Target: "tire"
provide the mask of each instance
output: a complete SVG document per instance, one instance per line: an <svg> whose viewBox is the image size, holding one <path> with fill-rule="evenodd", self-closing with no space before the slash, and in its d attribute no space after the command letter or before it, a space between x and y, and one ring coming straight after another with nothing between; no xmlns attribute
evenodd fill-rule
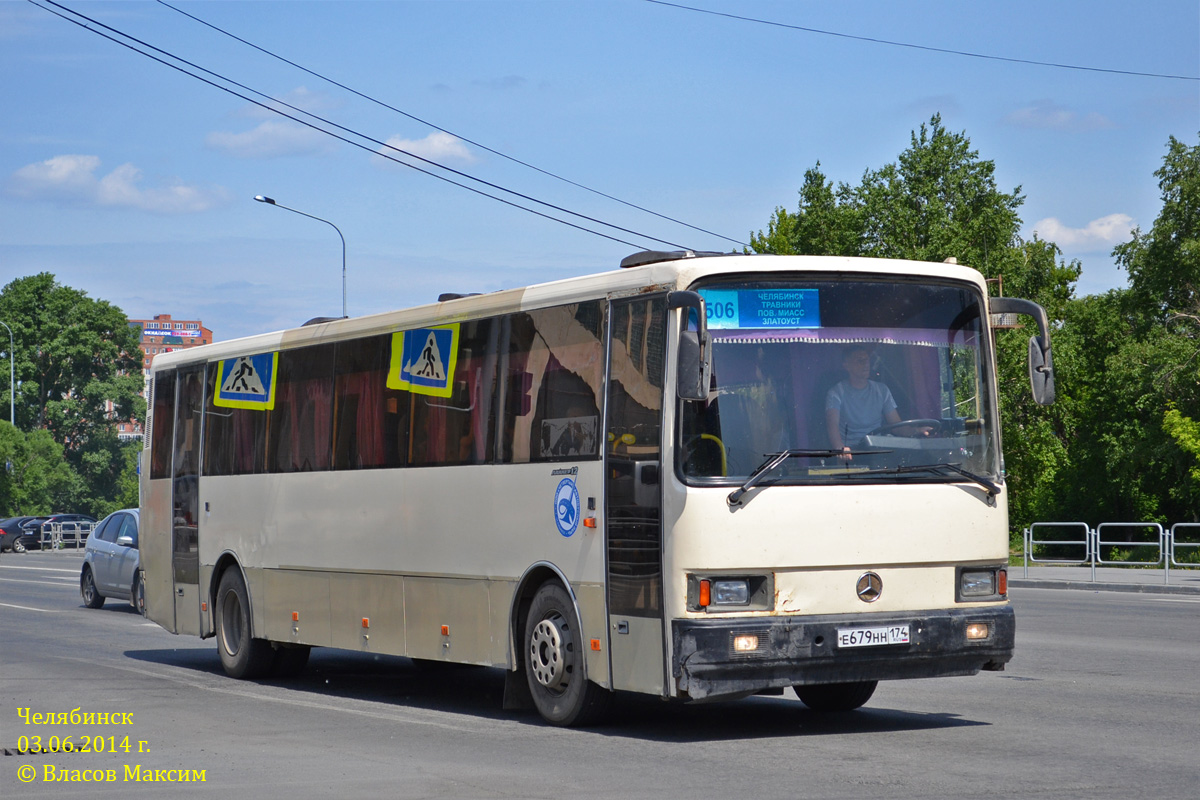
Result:
<svg viewBox="0 0 1200 800"><path fill-rule="evenodd" d="M15 553L22 553L26 552L26 547L19 539L14 541L11 550Z"/></svg>
<svg viewBox="0 0 1200 800"><path fill-rule="evenodd" d="M274 665L275 654L269 642L262 639L252 638L248 592L238 567L232 567L223 572L216 598L216 639L223 668L229 676L242 679L252 679L266 676Z"/></svg>
<svg viewBox="0 0 1200 800"><path fill-rule="evenodd" d="M271 675L278 678L293 678L302 673L306 666L310 655L311 647L307 646L278 646L274 651Z"/></svg>
<svg viewBox="0 0 1200 800"><path fill-rule="evenodd" d="M855 710L864 705L872 696L877 686L877 680L851 683L806 685L793 687L802 703L814 711L823 712L842 712Z"/></svg>
<svg viewBox="0 0 1200 800"><path fill-rule="evenodd" d="M546 583L537 590L526 619L523 641L523 662L527 680L536 709L548 723L558 726L587 725L598 721L605 715L612 693L585 679L583 666L584 652L581 631L570 596L559 583Z"/></svg>
<svg viewBox="0 0 1200 800"><path fill-rule="evenodd" d="M105 597L97 590L91 568L85 566L81 575L81 593L85 606L91 609L97 609L102 607L105 601Z"/></svg>
<svg viewBox="0 0 1200 800"><path fill-rule="evenodd" d="M142 571L138 570L135 574L134 582L131 591L131 604L142 616L146 616L145 592L144 577Z"/></svg>

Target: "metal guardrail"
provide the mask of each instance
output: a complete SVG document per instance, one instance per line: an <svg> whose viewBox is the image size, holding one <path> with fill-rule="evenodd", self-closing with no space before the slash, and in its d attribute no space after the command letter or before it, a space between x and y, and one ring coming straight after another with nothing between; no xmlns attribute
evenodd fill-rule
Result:
<svg viewBox="0 0 1200 800"><path fill-rule="evenodd" d="M43 525L40 532L39 543L42 550L59 551L67 549L81 550L85 547L88 536L95 527L95 523L83 522L56 522Z"/></svg>
<svg viewBox="0 0 1200 800"><path fill-rule="evenodd" d="M1161 567L1164 571L1164 583L1169 582L1171 568L1199 568L1200 563L1180 561L1183 552L1200 549L1200 523L1177 523L1166 531L1160 523L1103 523L1093 529L1083 522L1040 522L1032 524L1024 530L1024 576L1028 577L1029 563L1091 566L1091 581L1096 581L1096 566ZM1140 530L1144 532L1140 538L1118 539L1106 538L1107 532L1115 529ZM1105 548L1120 548L1129 551L1120 558L1104 557ZM1051 556L1038 556L1038 550L1053 547L1059 554ZM1073 538L1038 538L1042 536L1069 536Z"/></svg>

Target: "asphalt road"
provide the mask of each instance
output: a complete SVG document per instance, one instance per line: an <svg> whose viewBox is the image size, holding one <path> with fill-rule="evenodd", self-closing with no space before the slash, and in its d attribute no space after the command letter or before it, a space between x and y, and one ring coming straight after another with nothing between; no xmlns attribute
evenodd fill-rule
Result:
<svg viewBox="0 0 1200 800"><path fill-rule="evenodd" d="M1012 591L1018 619L1017 655L1006 672L962 678L884 683L866 708L846 715L820 715L806 710L792 694L701 706L674 705L647 698L622 698L612 722L587 731L548 728L533 714L501 711L501 673L486 668L425 672L404 659L315 650L306 674L293 682L239 682L223 676L213 642L172 636L116 600L96 611L83 608L78 594L78 556L71 554L3 554L0 563L0 746L14 753L21 737L71 737L74 745L101 735L104 752L0 756L0 797L110 797L357 798L906 798L1196 798L1200 788L1200 597L1018 588ZM17 710L125 714L129 725L26 725ZM160 784L125 780L135 770L162 778L204 772L204 782ZM115 775L115 782L45 782L47 765L70 777Z"/></svg>

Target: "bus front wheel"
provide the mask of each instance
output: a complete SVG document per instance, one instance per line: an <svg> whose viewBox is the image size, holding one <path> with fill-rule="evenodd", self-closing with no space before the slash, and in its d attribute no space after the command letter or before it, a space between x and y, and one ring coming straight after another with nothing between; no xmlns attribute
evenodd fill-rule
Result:
<svg viewBox="0 0 1200 800"><path fill-rule="evenodd" d="M562 586L556 583L547 583L538 589L529 610L524 633L524 666L528 684L537 710L546 721L557 726L585 725L600 720L607 708L611 693L585 679L583 663L584 653L581 631L570 596Z"/></svg>
<svg viewBox="0 0 1200 800"><path fill-rule="evenodd" d="M877 680L849 683L805 685L793 687L802 704L815 711L822 712L839 712L855 710L865 704L872 696L877 686Z"/></svg>
<svg viewBox="0 0 1200 800"><path fill-rule="evenodd" d="M266 675L273 667L275 655L268 640L252 638L248 594L243 578L235 566L224 571L219 585L216 601L216 617L218 649L223 667L227 674L236 678L252 679Z"/></svg>

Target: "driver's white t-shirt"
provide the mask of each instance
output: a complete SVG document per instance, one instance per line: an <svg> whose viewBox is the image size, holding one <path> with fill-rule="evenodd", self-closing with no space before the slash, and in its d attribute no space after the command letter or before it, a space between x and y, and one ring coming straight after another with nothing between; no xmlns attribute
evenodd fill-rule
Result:
<svg viewBox="0 0 1200 800"><path fill-rule="evenodd" d="M853 388L848 381L842 380L828 391L826 401L825 410L835 409L839 410L839 427L844 445L854 446L859 443L864 436L884 424L886 414L896 409L897 405L888 387L881 382L869 381L867 386L861 389Z"/></svg>

